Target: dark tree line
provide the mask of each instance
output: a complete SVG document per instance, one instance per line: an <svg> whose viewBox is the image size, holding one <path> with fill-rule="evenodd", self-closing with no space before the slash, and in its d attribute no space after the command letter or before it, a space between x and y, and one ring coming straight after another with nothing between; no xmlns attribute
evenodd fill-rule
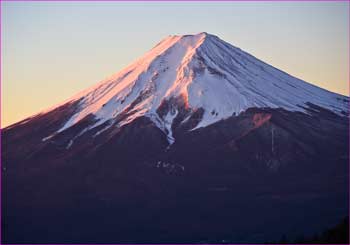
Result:
<svg viewBox="0 0 350 245"><path fill-rule="evenodd" d="M272 242L272 244L285 244L289 243L304 244L349 244L349 217L347 217L344 219L338 224L332 228L329 229L325 231L320 234L316 234L310 237L308 237L302 236L294 240L290 239L290 241L284 234L278 242Z"/></svg>

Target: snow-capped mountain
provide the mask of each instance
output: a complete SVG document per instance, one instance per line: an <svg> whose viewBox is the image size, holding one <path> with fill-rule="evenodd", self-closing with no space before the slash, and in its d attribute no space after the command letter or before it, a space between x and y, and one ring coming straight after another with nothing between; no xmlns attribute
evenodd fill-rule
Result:
<svg viewBox="0 0 350 245"><path fill-rule="evenodd" d="M143 116L149 117L168 137L169 142L173 144L172 123L178 114L179 110L186 110L186 116L181 120L186 122L197 109L203 109L202 119L192 129L204 127L242 112L249 108L256 107L282 108L292 111L305 111L309 103L331 110L338 114L348 114L349 108L348 99L344 96L338 95L312 85L289 75L259 60L245 52L223 41L216 36L205 33L200 33L196 35L168 36L142 57L118 73L73 97L68 101L79 101L78 109L56 133L59 133L74 125L89 115L93 115L97 121L82 130L85 132L107 122L102 131L116 124L120 127L131 122L137 118ZM160 115L159 110L164 103L172 101L170 107Z"/></svg>
<svg viewBox="0 0 350 245"><path fill-rule="evenodd" d="M196 35L174 36L167 37L137 61L111 77L49 109L1 130L2 146L2 241L6 243L246 243L261 243L279 240L284 233L289 239L316 234L340 222L349 212L349 106L349 98L322 89L291 76L267 64L210 34L202 33Z"/></svg>

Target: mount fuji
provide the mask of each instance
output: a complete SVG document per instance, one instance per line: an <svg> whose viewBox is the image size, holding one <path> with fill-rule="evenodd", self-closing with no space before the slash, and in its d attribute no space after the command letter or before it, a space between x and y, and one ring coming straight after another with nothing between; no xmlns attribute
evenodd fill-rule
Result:
<svg viewBox="0 0 350 245"><path fill-rule="evenodd" d="M92 242L97 243L124 242L193 242L264 242L278 239L285 234L293 238L318 232L338 222L348 214L349 108L349 97L327 91L281 71L211 34L201 33L194 35L168 36L143 56L121 71L61 103L2 130L2 194L3 231L4 241L14 243Z"/></svg>

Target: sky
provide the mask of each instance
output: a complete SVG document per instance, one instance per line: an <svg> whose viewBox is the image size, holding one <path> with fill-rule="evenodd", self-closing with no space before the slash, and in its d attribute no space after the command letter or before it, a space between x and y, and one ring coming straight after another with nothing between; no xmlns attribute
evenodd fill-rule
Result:
<svg viewBox="0 0 350 245"><path fill-rule="evenodd" d="M211 33L264 61L294 76L334 92L349 96L349 2L147 2L5 2L1 1L1 28L2 73L1 82L1 128L5 127L54 105L68 98L117 72L149 50L162 39L169 35L195 34L201 32Z"/></svg>

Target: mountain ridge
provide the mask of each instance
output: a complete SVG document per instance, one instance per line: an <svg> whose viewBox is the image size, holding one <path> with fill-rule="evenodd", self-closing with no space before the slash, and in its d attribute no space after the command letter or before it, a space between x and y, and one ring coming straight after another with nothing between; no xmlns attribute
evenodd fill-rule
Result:
<svg viewBox="0 0 350 245"><path fill-rule="evenodd" d="M233 115L237 115L249 108L256 107L282 108L293 111L303 111L307 113L308 102L333 111L338 114L349 116L349 101L348 97L336 94L307 83L273 67L234 46L223 41L216 36L204 32L194 35L179 35L169 36L165 38L143 56L116 74L81 92L59 105L69 102L80 101L75 114L58 130L42 139L48 139L74 125L89 115L93 115L96 121L80 134L109 122L102 131L113 125L120 127L131 122L141 116L147 116L166 134L170 145L175 140L172 134L172 124L181 109L185 115L180 123L186 122L197 110L203 109L202 118L191 130L207 126ZM158 113L163 104L172 101L172 105L162 115ZM56 106L38 114L43 114L59 106Z"/></svg>

